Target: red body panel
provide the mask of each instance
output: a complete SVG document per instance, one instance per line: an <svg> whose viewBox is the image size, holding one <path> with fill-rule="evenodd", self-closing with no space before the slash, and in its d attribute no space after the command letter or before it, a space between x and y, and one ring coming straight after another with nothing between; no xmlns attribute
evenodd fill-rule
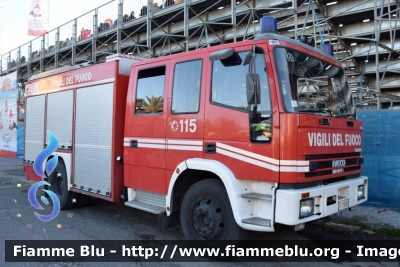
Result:
<svg viewBox="0 0 400 267"><path fill-rule="evenodd" d="M280 117L280 154L279 158L282 160L292 160L296 159L300 160L304 160L304 158L299 158L298 153L297 140L296 133L298 122L298 114L282 114L281 112ZM297 183L297 173L291 172L280 172L280 183Z"/></svg>
<svg viewBox="0 0 400 267"><path fill-rule="evenodd" d="M3 157L15 158L17 157L17 153L15 152L8 151L2 150L0 150L0 156Z"/></svg>
<svg viewBox="0 0 400 267"><path fill-rule="evenodd" d="M167 107L166 111L167 115L166 134L166 142L167 146L166 153L166 180L165 184L167 190L169 185L173 170L182 162L190 158L202 158L203 154L203 149L197 150L188 150L191 145L182 144L182 140L188 140L198 142L202 142L204 133L205 93L209 85L206 81L208 64L209 60L206 54L196 54L183 58L175 58L171 60L170 76L173 77L173 70L176 63L194 60L202 59L202 72L203 76L201 80L200 99L199 111L197 113L189 114L174 114L171 112L172 98L173 79L170 79L170 82L167 87L172 89L167 92L168 96ZM193 132L184 130L184 131L178 130L174 131L174 126L178 126L180 129L180 123L185 126L184 122L190 123L188 122L190 121L194 122L196 128Z"/></svg>
<svg viewBox="0 0 400 267"><path fill-rule="evenodd" d="M30 82L26 84L26 96L29 97L34 95L52 93L67 90L74 90L74 106L72 115L75 119L75 112L76 90L90 86L114 82L114 88L113 92L114 96L113 111L112 142L111 161L111 199L109 198L72 188L71 191L82 193L114 202L120 204L121 200L120 195L123 184L123 163L116 161L117 156L123 157L123 145L126 105L126 97L129 80L129 77L118 74L119 65L117 61L112 61L59 74ZM24 171L26 175L27 179L38 181L43 179L36 175L31 164L23 164ZM74 184L74 155L72 152L71 169L71 183ZM75 125L73 122L72 129L72 142L74 145L74 131ZM43 144L45 144L46 137L43 135ZM58 151L65 153L71 153L67 151ZM46 129L46 120L44 123ZM47 118L45 113L44 118Z"/></svg>
<svg viewBox="0 0 400 267"><path fill-rule="evenodd" d="M37 182L42 181L42 177L39 176L34 172L33 165L29 165L23 164L23 170L27 179L30 180L35 181Z"/></svg>
<svg viewBox="0 0 400 267"><path fill-rule="evenodd" d="M204 137L205 144L210 143L221 143L229 146L233 149L239 149L260 155L266 156L272 158L278 158L278 154L279 140L275 139L270 143L266 144L255 143L251 143L249 131L249 117L248 113L231 109L213 104L207 103ZM220 161L228 167L238 179L261 180L273 182L278 182L279 177L278 172L268 169L228 156L219 153L213 154L208 154L204 153L204 158L213 159ZM274 164L275 167L279 167L278 164Z"/></svg>
<svg viewBox="0 0 400 267"><path fill-rule="evenodd" d="M129 77L120 75L118 75L118 65L116 65L115 72L115 77L118 77L114 83L114 90L113 119L112 148L112 155L111 157L112 163L111 167L112 171L112 178L111 183L112 187L111 194L112 201L121 204L121 199L120 197L121 191L124 185L123 180L123 162L116 160L119 155L123 160L123 153L124 125L125 121L126 101L127 92L129 80Z"/></svg>
<svg viewBox="0 0 400 267"><path fill-rule="evenodd" d="M328 118L331 125L323 125L319 124L319 118L311 115L299 115L300 119L298 129L298 134L297 138L300 156L305 157L308 155L331 155L331 161L338 159L333 155L341 155L340 159L352 160L351 159L359 156L350 155L356 153L361 152L362 146L361 142L362 138L361 131L362 125L360 121L349 120L336 118ZM298 183L309 181L320 180L320 177L310 178L305 178L301 175L298 179ZM352 171L347 171L346 175L361 173L361 167ZM341 177L343 173L332 174L331 173L328 178ZM360 163L357 161L353 161L355 162L347 167L356 167ZM337 168L330 166L332 170Z"/></svg>
<svg viewBox="0 0 400 267"><path fill-rule="evenodd" d="M124 173L125 186L159 193L166 194L165 177L165 169L166 165L165 161L166 153L165 149L154 148L154 146L165 146L166 112L166 88L164 88L163 110L162 114L146 115L136 115L135 112L137 78L131 78L136 76L141 69L144 69L161 66L166 66L167 74L169 70L169 60L165 60L139 66L142 64L137 64L132 68L129 89L130 90L126 114L126 117L130 122L125 130L126 135L135 140L142 139L158 140L157 144L146 142L143 146L139 145L138 147L133 149L128 146L124 147L125 151L124 155L128 156L128 160L129 167L125 167L128 171ZM165 87L169 88L170 78L166 74L165 83Z"/></svg>
<svg viewBox="0 0 400 267"><path fill-rule="evenodd" d="M101 81L108 82L105 80L116 78L114 68L115 70L116 61L113 61L104 63L74 70L58 74L48 77L32 81L26 83L25 92L25 96L30 97L28 96L46 93L55 92L82 87L85 87L96 84L96 85L101 84ZM92 73L89 75L88 73Z"/></svg>
<svg viewBox="0 0 400 267"><path fill-rule="evenodd" d="M330 125L322 125L318 123L320 118L310 115L301 115L299 119L298 136L300 155L330 154L348 152L355 152L360 150L362 145L361 142L361 122L359 121L350 120L326 117L330 121ZM313 133L325 133L320 138ZM352 127L347 126L347 122L354 123ZM357 140L354 139L354 135L357 135ZM349 139L349 134L353 138Z"/></svg>

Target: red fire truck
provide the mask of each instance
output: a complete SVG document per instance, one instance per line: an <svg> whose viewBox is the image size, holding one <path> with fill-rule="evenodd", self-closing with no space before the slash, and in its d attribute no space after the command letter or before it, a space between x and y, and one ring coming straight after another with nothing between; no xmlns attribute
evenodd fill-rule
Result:
<svg viewBox="0 0 400 267"><path fill-rule="evenodd" d="M356 120L351 91L341 64L332 55L332 46L322 45L327 53L298 41L276 34L276 21L266 16L261 22L260 33L252 40L228 44L152 59L145 59L117 54L108 57L106 62L63 72L59 69L27 82L25 92L27 103L23 167L28 180L42 180L32 171L35 157L48 143L47 130L59 139L58 165L48 178L49 186L59 197L62 209L85 205L92 196L164 216L179 213L183 232L187 239L216 240L238 240L246 237L246 230L267 232L274 231L276 224L294 226L295 230L302 230L306 222L322 218L344 209L351 209L367 200L368 177L361 176L361 145L362 123Z"/></svg>

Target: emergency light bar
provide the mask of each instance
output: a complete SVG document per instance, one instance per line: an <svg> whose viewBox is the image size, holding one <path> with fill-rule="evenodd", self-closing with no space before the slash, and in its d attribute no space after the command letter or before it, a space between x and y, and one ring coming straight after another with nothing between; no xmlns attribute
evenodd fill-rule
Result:
<svg viewBox="0 0 400 267"><path fill-rule="evenodd" d="M332 56L334 55L333 50L333 45L328 43L324 43L326 44L322 44L320 45L321 51Z"/></svg>
<svg viewBox="0 0 400 267"><path fill-rule="evenodd" d="M276 18L269 16L264 16L260 21L260 33L277 33L277 22Z"/></svg>

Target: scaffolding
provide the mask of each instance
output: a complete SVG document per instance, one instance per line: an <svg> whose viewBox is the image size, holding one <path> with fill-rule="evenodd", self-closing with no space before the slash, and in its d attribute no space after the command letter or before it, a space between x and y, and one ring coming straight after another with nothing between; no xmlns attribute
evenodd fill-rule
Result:
<svg viewBox="0 0 400 267"><path fill-rule="evenodd" d="M16 70L21 83L43 72L67 66L94 64L104 61L107 55L115 53L131 54L149 58L163 56L202 48L225 43L252 39L259 30L259 19L266 14L278 18L278 30L280 34L296 39L307 38L318 47L322 42L334 44L335 55L344 67L352 89L354 101L358 108L400 108L400 42L396 37L400 8L398 0L335 1L329 0L177 0L114 0L92 10L9 52L0 56L0 76Z"/></svg>

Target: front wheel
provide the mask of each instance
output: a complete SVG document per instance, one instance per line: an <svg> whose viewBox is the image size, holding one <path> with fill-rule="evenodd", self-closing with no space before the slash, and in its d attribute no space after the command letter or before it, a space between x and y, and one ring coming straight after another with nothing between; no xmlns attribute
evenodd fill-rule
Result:
<svg viewBox="0 0 400 267"><path fill-rule="evenodd" d="M68 191L68 179L66 169L64 163L61 161L59 161L56 167L49 177L50 178L51 190L58 196L60 203L60 207L62 210L67 209L73 208L75 204L77 199L77 194L74 192Z"/></svg>
<svg viewBox="0 0 400 267"><path fill-rule="evenodd" d="M180 218L182 230L187 240L200 240L216 242L223 240L237 241L246 239L247 235L247 231L239 227L235 221L229 199L223 184L218 180L211 179L209 180L203 180L190 187L183 198L180 213Z"/></svg>

